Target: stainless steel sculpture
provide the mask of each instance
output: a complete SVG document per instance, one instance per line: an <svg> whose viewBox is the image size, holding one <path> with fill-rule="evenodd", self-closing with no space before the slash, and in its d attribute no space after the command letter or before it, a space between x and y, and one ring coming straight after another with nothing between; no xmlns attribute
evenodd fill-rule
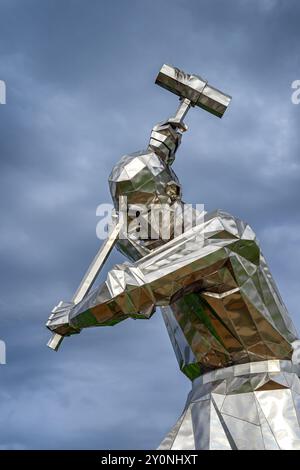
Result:
<svg viewBox="0 0 300 470"><path fill-rule="evenodd" d="M297 334L263 256L254 232L248 224L221 210L204 215L202 222L178 235L171 221L171 240L166 240L158 234L155 238L137 236L136 226L132 223L125 239L117 238L121 229L119 200L122 195L134 207L147 207L138 217L149 226L148 211L153 204L164 204L172 214L184 206L179 181L171 167L183 133L187 128L182 120L190 107L198 106L222 118L231 98L214 88L201 78L164 65L158 75L156 83L180 96L181 102L176 115L153 128L147 150L124 156L113 169L109 178L110 188L116 211L116 220L109 237L95 259L71 303L61 302L53 311L46 325L55 334L48 346L57 349L63 337L78 333L86 327L113 325L128 318L150 318L156 307L160 307L181 370L192 382L192 388L182 415L158 449L300 449L300 418L299 345ZM115 267L108 273L105 284L90 292L90 287L114 244L132 261ZM134 217L128 212L126 222L133 222ZM193 220L198 215L191 211L190 216Z"/></svg>

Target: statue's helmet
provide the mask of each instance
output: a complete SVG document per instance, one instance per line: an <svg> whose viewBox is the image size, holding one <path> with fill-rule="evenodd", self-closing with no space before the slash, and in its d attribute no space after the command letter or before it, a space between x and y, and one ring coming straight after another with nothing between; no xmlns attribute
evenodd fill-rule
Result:
<svg viewBox="0 0 300 470"><path fill-rule="evenodd" d="M179 199L181 195L180 185L177 177L173 170L156 154L151 150L147 150L123 156L113 169L109 177L109 182L110 190L116 210L119 210L119 200L120 196L127 196L127 205L144 205L148 206L155 203L166 203L175 198Z"/></svg>

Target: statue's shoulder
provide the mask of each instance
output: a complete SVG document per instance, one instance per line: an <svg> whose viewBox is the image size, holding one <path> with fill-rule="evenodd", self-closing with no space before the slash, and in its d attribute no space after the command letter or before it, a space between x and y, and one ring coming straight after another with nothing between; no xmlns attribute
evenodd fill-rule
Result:
<svg viewBox="0 0 300 470"><path fill-rule="evenodd" d="M220 221L224 220L241 221L239 218L233 215L228 212L221 209L217 209L211 212L207 212L204 217L205 222L206 221L210 221L216 219L220 219Z"/></svg>
<svg viewBox="0 0 300 470"><path fill-rule="evenodd" d="M254 240L256 237L254 232L248 223L233 215L221 209L218 209L211 212L206 213L204 217L204 221L212 224L217 229L222 231L223 230L240 238Z"/></svg>

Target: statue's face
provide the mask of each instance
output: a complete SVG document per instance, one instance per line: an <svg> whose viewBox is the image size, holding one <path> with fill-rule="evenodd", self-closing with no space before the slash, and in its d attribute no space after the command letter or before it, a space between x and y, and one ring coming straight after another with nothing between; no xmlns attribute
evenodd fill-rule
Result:
<svg viewBox="0 0 300 470"><path fill-rule="evenodd" d="M180 185L176 175L171 168L164 163L154 152L148 151L134 153L130 155L125 155L113 169L109 177L109 182L111 194L114 202L115 207L118 211L119 205L119 196L127 196L127 205L143 204L148 207L152 204L159 203L163 204L168 203L175 199L180 199Z"/></svg>

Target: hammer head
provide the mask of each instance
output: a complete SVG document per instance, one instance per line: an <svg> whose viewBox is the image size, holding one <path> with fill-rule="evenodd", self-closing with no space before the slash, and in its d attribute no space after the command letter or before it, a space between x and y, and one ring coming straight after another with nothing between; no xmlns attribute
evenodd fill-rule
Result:
<svg viewBox="0 0 300 470"><path fill-rule="evenodd" d="M172 66L164 64L160 70L156 79L155 83L183 98L188 98L193 106L198 106L215 115L221 118L226 110L231 100L230 96L225 94L209 85L207 81L196 75L190 75Z"/></svg>

